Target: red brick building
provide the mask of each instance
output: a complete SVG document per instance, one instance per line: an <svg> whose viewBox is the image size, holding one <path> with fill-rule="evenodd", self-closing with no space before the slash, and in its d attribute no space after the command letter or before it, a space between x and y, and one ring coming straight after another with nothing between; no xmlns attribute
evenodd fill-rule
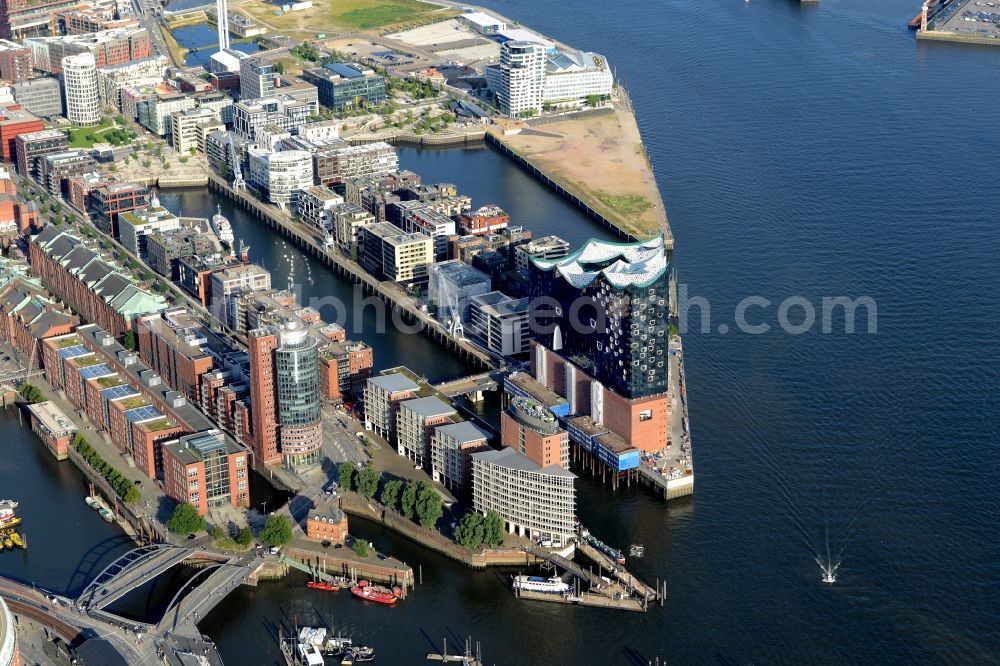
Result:
<svg viewBox="0 0 1000 666"><path fill-rule="evenodd" d="M307 519L306 532L308 538L326 541L335 544L343 544L348 536L348 519L345 513L335 506L312 511Z"/></svg>
<svg viewBox="0 0 1000 666"><path fill-rule="evenodd" d="M27 80L32 75L32 61L30 48L4 39L0 39L0 80L15 83Z"/></svg>
<svg viewBox="0 0 1000 666"><path fill-rule="evenodd" d="M501 413L501 445L513 448L542 467L556 464L568 469L569 463L569 438L567 432L560 427L556 418L549 410L535 401L525 398L514 398L507 410Z"/></svg>
<svg viewBox="0 0 1000 666"><path fill-rule="evenodd" d="M140 359L154 370L171 386L183 394L193 403L201 403L201 376L214 368L215 357L223 354L229 349L222 340L196 320L182 307L175 307L159 313L137 317L135 323Z"/></svg>
<svg viewBox="0 0 1000 666"><path fill-rule="evenodd" d="M237 507L249 507L249 487L250 453L227 439L220 430L208 430L179 438L162 444L164 492L175 501L193 504L202 515L207 515L210 505L227 504Z"/></svg>
<svg viewBox="0 0 1000 666"><path fill-rule="evenodd" d="M508 226L510 217L499 206L492 205L481 207L475 211L459 215L459 227L464 235L488 235L497 233Z"/></svg>
<svg viewBox="0 0 1000 666"><path fill-rule="evenodd" d="M69 419L51 402L47 401L27 406L31 417L31 424L32 430L42 441L57 460L65 460L68 456L68 448L77 430L75 424Z"/></svg>

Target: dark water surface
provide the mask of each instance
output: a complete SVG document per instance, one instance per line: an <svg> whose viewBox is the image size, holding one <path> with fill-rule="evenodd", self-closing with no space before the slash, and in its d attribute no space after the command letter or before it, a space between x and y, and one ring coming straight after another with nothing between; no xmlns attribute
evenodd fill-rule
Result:
<svg viewBox="0 0 1000 666"><path fill-rule="evenodd" d="M517 0L492 6L558 39L604 54L628 84L676 237L679 278L711 304L710 332L690 331L685 340L697 480L695 498L666 505L639 488L617 492L581 479L578 515L606 540L620 546L641 542L646 556L632 565L642 577L668 579L667 605L639 615L516 601L499 572L473 573L360 520L351 529L423 570L424 584L397 608L371 607L347 596L307 591L296 578L232 594L201 627L217 639L227 663L275 663L279 657L269 633L279 621L333 625L379 649L379 663L416 664L446 635L450 646L469 634L482 643L488 664L644 664L658 656L674 663L1000 663L1000 560L996 551L1000 362L996 209L1000 49L916 43L903 25L920 8L912 1L825 0L816 8L785 0L586 3L563 6ZM577 242L602 232L489 150L402 151L402 163L431 181L450 180L480 203L497 202L538 235L557 233ZM845 335L839 318L833 333L785 334L778 329L777 304L798 295L819 309L822 297L871 297L877 304L877 334ZM303 295L349 294L349 288L252 220L223 204L223 211L277 279L302 284ZM378 368L404 363L435 378L459 374L463 367L422 337L361 334L375 346ZM9 486L13 471L79 485L23 440L8 442L0 496L30 496L31 488ZM106 539L74 486L64 500L85 510L78 518L45 514L54 528L84 545ZM766 297L773 305L753 310L751 320L773 326L764 336L738 333L733 325L736 304L750 294ZM163 203L191 215L212 213L213 194L166 192ZM842 559L836 584L822 584L815 557ZM63 586L73 571L53 565L36 569ZM0 572L18 575L21 554L3 554Z"/></svg>

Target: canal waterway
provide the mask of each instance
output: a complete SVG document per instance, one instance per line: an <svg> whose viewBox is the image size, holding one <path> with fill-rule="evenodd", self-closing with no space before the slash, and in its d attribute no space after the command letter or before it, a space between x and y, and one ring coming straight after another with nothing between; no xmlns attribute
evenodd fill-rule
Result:
<svg viewBox="0 0 1000 666"><path fill-rule="evenodd" d="M814 7L787 0L579 3L564 11L526 0L508 0L494 8L560 40L605 54L629 87L676 238L679 279L712 307L707 331L689 330L684 343L698 484L694 498L665 505L642 489L611 491L589 480L580 481L578 514L607 542L645 545L645 557L631 564L643 578L667 577L667 605L642 615L515 601L503 572L475 573L360 520L351 529L423 571L423 584L399 607L385 608L303 588L301 577L242 589L229 597L203 624L229 663L275 663L274 625L323 621L376 647L383 663L416 664L442 636L480 640L488 664L645 664L658 656L674 663L999 663L1000 647L996 537L1000 359L995 186L1000 139L990 123L1000 105L1000 50L943 44L916 44L904 25L920 7L909 0L826 0ZM0 496L53 504L30 521L31 546L38 543L36 523L78 542L76 556L49 555L51 567L19 568L22 554L0 554L0 573L43 577L65 586L82 554L110 538L86 520L77 474L25 440L4 437ZM576 241L602 232L570 208L558 205L513 165L487 150L406 151L401 161L428 179L453 181L477 203L499 203L537 234L556 233ZM797 336L779 331L777 305L793 295L819 306L823 297L871 297L877 304L877 334L822 332L820 326ZM347 288L276 236L224 203L223 211L251 244L251 257L321 296ZM377 367L406 364L429 376L450 377L464 369L427 339L386 334L360 336L375 346ZM747 316L772 328L762 336L736 332L734 313L740 300L753 294L772 302ZM210 215L214 194L163 192L168 208L180 203L186 215ZM816 556L841 560L835 584L822 584ZM553 207L531 223L539 205Z"/></svg>

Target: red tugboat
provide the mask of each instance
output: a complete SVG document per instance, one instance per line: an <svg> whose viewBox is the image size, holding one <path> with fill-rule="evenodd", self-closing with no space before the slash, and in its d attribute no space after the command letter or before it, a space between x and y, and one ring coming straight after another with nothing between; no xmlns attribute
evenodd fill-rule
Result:
<svg viewBox="0 0 1000 666"><path fill-rule="evenodd" d="M402 593L401 588L395 587L390 590L373 586L363 579L355 586L350 587L353 595L361 599L389 605L396 604Z"/></svg>
<svg viewBox="0 0 1000 666"><path fill-rule="evenodd" d="M319 589L319 590L335 592L340 590L339 586L333 583L324 581L307 581L306 585L308 588Z"/></svg>

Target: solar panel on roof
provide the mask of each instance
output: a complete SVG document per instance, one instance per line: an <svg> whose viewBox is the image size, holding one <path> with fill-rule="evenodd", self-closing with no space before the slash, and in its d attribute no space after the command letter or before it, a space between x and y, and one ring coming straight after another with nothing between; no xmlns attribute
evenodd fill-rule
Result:
<svg viewBox="0 0 1000 666"><path fill-rule="evenodd" d="M58 350L58 355L63 359L71 358L82 355L88 352L87 348L82 345L75 345L73 346Z"/></svg>
<svg viewBox="0 0 1000 666"><path fill-rule="evenodd" d="M110 400L134 396L140 394L135 389L128 385L118 385L120 386L111 387L103 390L101 394Z"/></svg>
<svg viewBox="0 0 1000 666"><path fill-rule="evenodd" d="M84 368L80 371L80 375L84 380L108 375L113 373L107 365L102 363L97 365L91 366Z"/></svg>
<svg viewBox="0 0 1000 666"><path fill-rule="evenodd" d="M164 415L154 407L150 406L146 406L129 410L124 413L127 420L132 422L145 420L153 418L158 418Z"/></svg>

